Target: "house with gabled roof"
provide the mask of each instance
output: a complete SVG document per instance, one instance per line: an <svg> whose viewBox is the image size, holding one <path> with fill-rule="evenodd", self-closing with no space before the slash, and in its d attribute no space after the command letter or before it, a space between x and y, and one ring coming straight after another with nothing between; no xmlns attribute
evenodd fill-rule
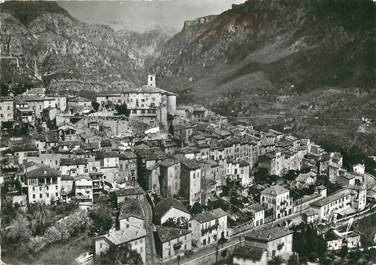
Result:
<svg viewBox="0 0 376 265"><path fill-rule="evenodd" d="M262 191L261 190L260 203L268 209L273 209L274 215L276 219L279 219L285 216L292 214L292 205L293 207L292 199L290 196L290 191L287 189L279 185L274 185Z"/></svg>
<svg viewBox="0 0 376 265"><path fill-rule="evenodd" d="M26 172L26 180L28 199L28 203L42 202L48 205L60 199L61 185L61 176L60 172L56 170L49 167L45 166L38 165L31 170Z"/></svg>
<svg viewBox="0 0 376 265"><path fill-rule="evenodd" d="M244 245L248 247L255 247L263 249L267 251L267 259L269 260L276 256L284 255L288 255L292 254L293 235L293 231L288 229L282 228L278 226L273 227L269 227L265 228L265 227L254 230L248 233L244 236L245 240Z"/></svg>
<svg viewBox="0 0 376 265"><path fill-rule="evenodd" d="M107 251L111 246L126 246L130 249L139 253L141 257L144 264L146 260L146 229L131 228L131 227L124 230L118 230L110 232L106 234L95 237L94 239L95 255L98 256L103 253Z"/></svg>
<svg viewBox="0 0 376 265"><path fill-rule="evenodd" d="M119 226L120 230L124 230L130 227L137 228L145 228L145 214L139 200L132 198L127 198L122 202L120 203L119 208L119 216L118 214Z"/></svg>
<svg viewBox="0 0 376 265"><path fill-rule="evenodd" d="M267 252L265 249L256 247L246 246L240 246L235 248L233 254L232 258L233 260L233 264L244 265L263 265L267 264Z"/></svg>
<svg viewBox="0 0 376 265"><path fill-rule="evenodd" d="M155 238L156 248L158 254L162 259L164 261L170 260L177 257L177 256L181 256L185 255L185 252L191 250L192 246L192 239L191 241L192 233L190 230L164 226L156 226Z"/></svg>
<svg viewBox="0 0 376 265"><path fill-rule="evenodd" d="M170 219L172 219L177 222L186 220L186 221L190 220L191 216L191 215L187 208L178 200L171 198L166 198L161 201L155 206L154 211L154 216L155 222L159 224L163 224L169 220Z"/></svg>
<svg viewBox="0 0 376 265"><path fill-rule="evenodd" d="M225 211L219 208L213 210L204 212L199 214L192 217L188 224L188 229L192 231L192 243L198 247L202 247L208 245L217 243L221 238L226 238L229 236L228 229L227 220L228 215Z"/></svg>

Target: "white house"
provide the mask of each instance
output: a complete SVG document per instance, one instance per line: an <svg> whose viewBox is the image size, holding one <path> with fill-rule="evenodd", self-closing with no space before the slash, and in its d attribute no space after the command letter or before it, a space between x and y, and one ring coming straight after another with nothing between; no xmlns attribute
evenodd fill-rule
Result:
<svg viewBox="0 0 376 265"><path fill-rule="evenodd" d="M154 209L155 217L155 221L159 224L163 224L169 220L170 219L174 220L176 222L188 222L191 218L191 216L187 208L179 201L175 199L171 198L166 198L157 204Z"/></svg>
<svg viewBox="0 0 376 265"><path fill-rule="evenodd" d="M87 176L78 176L75 178L74 185L75 198L78 200L79 206L82 209L88 209L92 207L93 205L93 182L91 178Z"/></svg>
<svg viewBox="0 0 376 265"><path fill-rule="evenodd" d="M316 211L319 215L319 219L322 220L328 221L335 216L337 212L341 210L350 206L351 204L351 193L349 189L345 188L331 194L328 196L320 200L316 201L311 204L310 203L310 208Z"/></svg>
<svg viewBox="0 0 376 265"><path fill-rule="evenodd" d="M120 204L119 219L119 226L120 230L124 230L130 228L134 228L141 229L145 228L145 215L139 200L131 198L127 198Z"/></svg>
<svg viewBox="0 0 376 265"><path fill-rule="evenodd" d="M28 194L28 203L42 202L48 205L54 202L60 198L61 181L61 177L60 172L54 169L44 166L40 166L42 167L37 168L26 173L27 190Z"/></svg>
<svg viewBox="0 0 376 265"><path fill-rule="evenodd" d="M175 227L160 226L156 226L156 233L155 237L156 247L157 252L164 262L174 258L178 256L184 256L185 252L191 250L192 246L192 233L190 230L174 228Z"/></svg>
<svg viewBox="0 0 376 265"><path fill-rule="evenodd" d="M245 235L245 241L244 245L250 247L255 247L265 249L267 252L267 256L268 260L269 260L276 256L283 255L288 255L292 254L293 235L293 231L276 226L277 227L273 227L263 228L257 229L250 232Z"/></svg>
<svg viewBox="0 0 376 265"><path fill-rule="evenodd" d="M282 187L278 185L274 185L262 191L261 190L260 203L263 205L268 209L273 209L275 216L276 219L279 219L285 216L292 214L292 198L290 198L289 190Z"/></svg>
<svg viewBox="0 0 376 265"><path fill-rule="evenodd" d="M143 262L145 265L146 257L146 233L145 229L129 228L125 230L119 230L111 232L94 238L95 251L95 255L98 256L102 253L107 251L111 245L120 246L128 246L130 249L135 251L140 254Z"/></svg>
<svg viewBox="0 0 376 265"><path fill-rule="evenodd" d="M192 242L198 247L200 247L216 243L219 239L228 237L228 233L227 220L228 214L220 208L218 208L211 211L204 212L195 216L190 220L188 225L188 229L192 231Z"/></svg>

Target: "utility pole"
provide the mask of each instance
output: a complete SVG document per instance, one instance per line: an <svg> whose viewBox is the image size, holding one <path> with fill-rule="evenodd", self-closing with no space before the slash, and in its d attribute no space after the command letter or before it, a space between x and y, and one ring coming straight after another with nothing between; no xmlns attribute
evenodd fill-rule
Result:
<svg viewBox="0 0 376 265"><path fill-rule="evenodd" d="M216 247L216 264L218 261L218 254L219 246L217 242Z"/></svg>
<svg viewBox="0 0 376 265"><path fill-rule="evenodd" d="M1 193L1 189L3 185L4 179L2 175L2 152L0 152L0 213L1 211L1 204L2 198ZM1 234L0 236L0 265L4 263L2 261L1 244ZM0 218L0 230L1 228L1 216ZM1 143L1 133L0 135L0 145ZM2 125L0 121L0 130Z"/></svg>
<svg viewBox="0 0 376 265"><path fill-rule="evenodd" d="M4 179L2 175L1 164L0 167L0 212L1 210L1 199L2 201L1 193L1 189L3 185ZM1 234L0 236L0 265L4 263L2 261L1 244ZM1 163L2 157L1 155L1 151L0 153L0 165ZM0 219L0 229L1 227L1 217Z"/></svg>

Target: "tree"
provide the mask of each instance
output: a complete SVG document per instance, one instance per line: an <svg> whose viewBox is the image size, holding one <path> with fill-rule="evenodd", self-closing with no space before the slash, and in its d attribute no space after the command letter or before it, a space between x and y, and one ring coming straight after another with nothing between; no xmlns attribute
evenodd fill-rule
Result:
<svg viewBox="0 0 376 265"><path fill-rule="evenodd" d="M306 260L306 258L310 258L311 260L315 259L316 260L319 256L323 256L325 254L327 249L326 242L322 235L318 235L316 228L311 225L301 224L295 228L293 244L293 250L299 254L300 261Z"/></svg>
<svg viewBox="0 0 376 265"><path fill-rule="evenodd" d="M290 181L295 180L299 173L298 171L293 170L289 170L285 176L284 177L285 179L290 180Z"/></svg>
<svg viewBox="0 0 376 265"><path fill-rule="evenodd" d="M295 254L293 254L289 257L288 262L287 264L290 265L299 265L298 256Z"/></svg>
<svg viewBox="0 0 376 265"><path fill-rule="evenodd" d="M109 264L116 265L122 265L126 264L133 265L143 264L142 259L139 253L133 250L131 250L126 246L117 246L111 245L107 251L99 256L95 263L98 265L105 265Z"/></svg>
<svg viewBox="0 0 376 265"><path fill-rule="evenodd" d="M90 211L88 216L90 217L91 221L91 231L96 233L103 234L107 233L111 228L112 226L112 216L111 211L107 208L103 207L99 207Z"/></svg>
<svg viewBox="0 0 376 265"><path fill-rule="evenodd" d="M6 231L5 237L7 242L11 243L16 242L28 241L32 235L32 233L29 227L29 223L27 219L23 216L19 214L18 214L14 220L10 223L10 225Z"/></svg>
<svg viewBox="0 0 376 265"><path fill-rule="evenodd" d="M38 226L37 227L37 231L38 233L43 231L44 230L44 226L46 215L47 217L47 212L45 206L42 202L37 202L39 203L35 203L35 218L36 216Z"/></svg>
<svg viewBox="0 0 376 265"><path fill-rule="evenodd" d="M94 110L97 111L99 110L100 104L98 102L94 101L92 101L91 104Z"/></svg>
<svg viewBox="0 0 376 265"><path fill-rule="evenodd" d="M266 182L267 178L268 178L269 174L268 170L265 168L259 168L254 174L256 183L262 183Z"/></svg>
<svg viewBox="0 0 376 265"><path fill-rule="evenodd" d="M121 104L115 105L115 110L116 110L118 115L122 115L129 116L130 112L131 111L127 108L127 104L123 103Z"/></svg>
<svg viewBox="0 0 376 265"><path fill-rule="evenodd" d="M268 261L268 265L281 265L283 263L283 259L281 257L277 256L275 256L272 260Z"/></svg>
<svg viewBox="0 0 376 265"><path fill-rule="evenodd" d="M340 252L340 256L343 258L345 258L348 252L348 248L347 245L343 245Z"/></svg>
<svg viewBox="0 0 376 265"><path fill-rule="evenodd" d="M61 240L62 238L61 232L54 226L52 226L48 228L44 235L46 242L50 244Z"/></svg>
<svg viewBox="0 0 376 265"><path fill-rule="evenodd" d="M188 229L188 219L184 218L185 217L182 217L178 218L170 218L162 225L166 226L173 227L181 229Z"/></svg>
<svg viewBox="0 0 376 265"><path fill-rule="evenodd" d="M31 253L36 253L40 251L45 247L47 243L45 238L40 236L36 236L36 237L31 238L29 242L28 243L28 247Z"/></svg>
<svg viewBox="0 0 376 265"><path fill-rule="evenodd" d="M1 214L1 220L3 225L9 224L10 222L16 218L17 214L17 209L14 207L13 207L12 203L8 202L6 202L2 205Z"/></svg>
<svg viewBox="0 0 376 265"><path fill-rule="evenodd" d="M190 209L192 215L195 215L200 213L204 210L201 204L197 202L195 202L191 209L191 211Z"/></svg>

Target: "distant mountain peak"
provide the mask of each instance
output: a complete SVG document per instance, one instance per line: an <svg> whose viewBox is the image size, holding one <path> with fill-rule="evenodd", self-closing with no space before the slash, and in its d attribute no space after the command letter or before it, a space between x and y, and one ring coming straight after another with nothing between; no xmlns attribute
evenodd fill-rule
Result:
<svg viewBox="0 0 376 265"><path fill-rule="evenodd" d="M58 3L54 1L6 1L0 5L0 12L9 13L19 20L23 25L28 26L32 22L38 17L46 13L51 13L60 14L68 17L73 19L67 10L58 5Z"/></svg>

